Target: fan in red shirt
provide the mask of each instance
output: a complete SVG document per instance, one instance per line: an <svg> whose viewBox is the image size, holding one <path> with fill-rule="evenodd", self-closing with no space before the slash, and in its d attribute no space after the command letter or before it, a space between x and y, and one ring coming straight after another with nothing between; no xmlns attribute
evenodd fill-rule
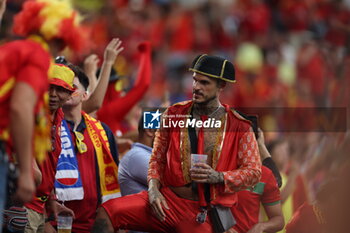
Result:
<svg viewBox="0 0 350 233"><path fill-rule="evenodd" d="M234 228L237 232L247 232L254 227L259 224L265 224L263 223L259 223L260 204L263 204L264 208L268 215L269 219L275 217L279 218L280 216L278 211L281 211L280 196L280 192L273 174L271 170L264 166L262 166L262 176L258 184L251 189L238 192L238 201L237 205L232 207L231 210L237 222Z"/></svg>
<svg viewBox="0 0 350 233"><path fill-rule="evenodd" d="M0 112L1 116L0 123L0 140L6 143L8 153L16 152L16 159L18 163L20 171L18 182L17 194L20 200L27 202L31 200L35 189L32 172L32 159L35 154L38 161L42 161L45 157L47 151L51 148L49 140L50 129L47 118L44 96L48 88L48 72L50 64L50 52L54 53L66 45L70 45L73 48L77 48L82 44L79 40L80 34L75 25L75 13L68 10L62 15L57 25L49 25L47 19L51 16L46 9L51 6L60 6L64 3L57 1L48 2L38 1L27 1L23 6L22 10L19 14L15 16L13 29L15 34L28 38L24 40L19 40L5 44L1 46L0 67L1 72L0 79L0 99L1 107ZM36 177L40 184L40 175Z"/></svg>
<svg viewBox="0 0 350 233"><path fill-rule="evenodd" d="M50 135L50 129L47 98L48 83L51 54L55 54L67 46L77 52L83 46L82 33L78 25L77 13L71 8L67 2L53 0L51 1L27 1L23 4L22 9L15 17L13 30L16 35L28 38L8 43L0 47L1 52L0 59L0 101L1 105L0 140L5 141L9 153L15 152L20 174L18 181L17 196L23 203L33 200L35 189L32 172L33 156L40 163L45 159L47 152L51 150ZM7 219L12 219L11 224L17 221L15 212L5 212ZM37 185L41 182L40 172L35 170ZM65 9L59 12L55 9Z"/></svg>
<svg viewBox="0 0 350 233"><path fill-rule="evenodd" d="M238 204L230 208L237 222L235 226L228 231L228 233L243 233L247 232L251 233L262 232L276 232L280 230L284 227L284 220L281 207L281 198L279 188L282 184L280 174L265 145L264 134L259 128L258 140L257 138L259 148L260 156L263 164L262 169L262 175L259 183L249 189L238 192ZM268 220L264 222L259 222L260 205L262 204L268 217Z"/></svg>
<svg viewBox="0 0 350 233"><path fill-rule="evenodd" d="M270 25L271 12L267 5L264 1L258 0L260 1L245 1L245 3L243 3L244 7L244 17L240 27L241 32L248 38L246 39L252 39L257 37L258 36L262 36L268 33L268 32Z"/></svg>
<svg viewBox="0 0 350 233"><path fill-rule="evenodd" d="M54 169L56 174L55 188L56 194L58 200L64 202L64 206L73 211L75 216L72 228L72 232L90 232L93 223L96 215L96 210L99 204L110 198L114 198L120 196L117 178L117 171L118 155L114 138L112 133L108 126L95 120L82 111L82 104L87 98L87 89L89 85L89 80L85 74L76 66L69 64L75 74L74 83L76 90L69 100L64 103L63 110L65 117L61 127L61 140L66 143L62 143L62 149L56 165L58 169ZM78 177L72 178L71 174L67 173L67 169L62 169L64 164L76 165ZM76 158L76 164L72 160L68 160L63 157ZM49 224L46 224L44 229L49 231L49 227L53 230ZM70 139L66 138L70 133ZM56 206L63 207L56 203ZM67 149L67 145L71 147Z"/></svg>

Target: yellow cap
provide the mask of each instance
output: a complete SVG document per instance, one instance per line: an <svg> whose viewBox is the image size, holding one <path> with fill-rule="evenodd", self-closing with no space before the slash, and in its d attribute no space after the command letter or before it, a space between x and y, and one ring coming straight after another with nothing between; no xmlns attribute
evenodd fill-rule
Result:
<svg viewBox="0 0 350 233"><path fill-rule="evenodd" d="M50 84L60 86L66 89L71 91L75 91L75 89L73 85L73 81L75 76L74 72L68 67L62 64L54 64L51 71L51 77L53 77L49 80Z"/></svg>

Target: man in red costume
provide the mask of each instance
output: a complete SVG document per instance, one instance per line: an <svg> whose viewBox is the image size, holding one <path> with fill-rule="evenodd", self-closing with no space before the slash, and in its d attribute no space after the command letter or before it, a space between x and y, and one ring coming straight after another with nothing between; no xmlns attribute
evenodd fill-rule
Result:
<svg viewBox="0 0 350 233"><path fill-rule="evenodd" d="M219 57L205 55L201 55L196 57L190 69L193 73L193 100L176 104L168 108L162 118L166 123L178 121L178 126L167 128L164 123L157 132L151 157L148 175L149 187L148 191L108 201L99 209L93 232L113 232L118 229L127 229L157 232L213 232L211 219L206 216L207 204L204 198L204 189L203 184L209 186L211 199L209 204L231 207L237 202L236 192L254 185L259 181L261 173L261 164L259 156L257 143L249 121L243 118L225 104L220 104L219 97L227 82L235 82L234 67L232 63ZM191 146L188 127L180 127L180 121L195 120L197 128L194 134L198 136L198 143ZM207 163L197 163L193 169L190 165L191 159L191 151L208 155ZM214 128L202 128L199 124L208 120L219 122ZM199 220L198 216L204 216L203 221ZM190 114L194 118L189 118Z"/></svg>

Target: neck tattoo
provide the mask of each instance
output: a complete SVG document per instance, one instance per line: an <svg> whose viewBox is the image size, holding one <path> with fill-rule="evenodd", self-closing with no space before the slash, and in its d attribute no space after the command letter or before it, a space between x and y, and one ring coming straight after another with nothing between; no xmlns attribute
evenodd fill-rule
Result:
<svg viewBox="0 0 350 233"><path fill-rule="evenodd" d="M205 113L204 112L201 108L195 108L193 113L198 116L205 115L209 116L207 117L209 118L213 116L214 116L215 112L216 114L222 106L220 103L219 106L217 106L215 110L209 114Z"/></svg>
<svg viewBox="0 0 350 233"><path fill-rule="evenodd" d="M212 116L220 109L221 105L221 103L212 113L208 115L208 118Z"/></svg>

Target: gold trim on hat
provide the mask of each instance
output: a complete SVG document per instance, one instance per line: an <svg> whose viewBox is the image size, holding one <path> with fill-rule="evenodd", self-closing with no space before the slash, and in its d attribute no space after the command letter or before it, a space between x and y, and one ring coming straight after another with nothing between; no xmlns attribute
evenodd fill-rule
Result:
<svg viewBox="0 0 350 233"><path fill-rule="evenodd" d="M224 60L221 71L220 78L223 78L223 75L225 67L227 60Z"/></svg>
<svg viewBox="0 0 350 233"><path fill-rule="evenodd" d="M196 66L201 59L203 57L208 55L206 54L204 54L200 56L197 60L193 67L197 67Z"/></svg>
<svg viewBox="0 0 350 233"><path fill-rule="evenodd" d="M189 71L195 72L200 74L214 78L218 78L228 82L235 83L236 81L237 80L233 80L227 79L226 78L215 75L214 75L204 72L191 68L189 68Z"/></svg>

